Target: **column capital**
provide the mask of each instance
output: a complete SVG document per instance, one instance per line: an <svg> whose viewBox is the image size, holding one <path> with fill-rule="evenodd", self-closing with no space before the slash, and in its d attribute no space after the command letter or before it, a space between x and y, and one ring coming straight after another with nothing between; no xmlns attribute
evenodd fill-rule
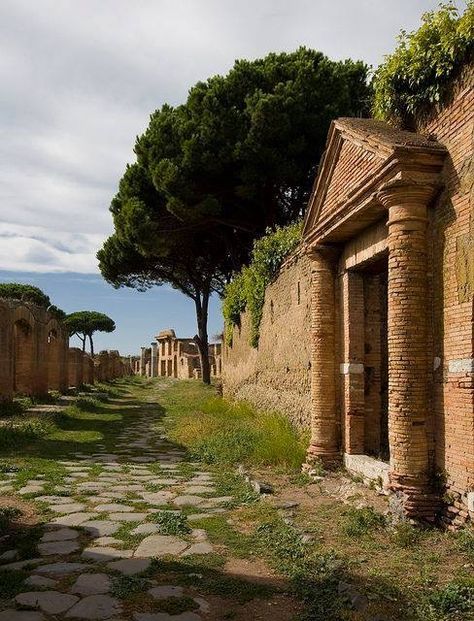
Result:
<svg viewBox="0 0 474 621"><path fill-rule="evenodd" d="M388 209L403 206L408 208L417 206L422 207L427 207L428 205L438 192L441 186L436 183L425 183L407 179L397 179L385 183L378 191L376 196L382 205Z"/></svg>
<svg viewBox="0 0 474 621"><path fill-rule="evenodd" d="M321 266L331 267L336 266L337 261L339 254L338 249L333 246L320 244L318 245L309 247L306 249L306 253L310 258L314 262Z"/></svg>

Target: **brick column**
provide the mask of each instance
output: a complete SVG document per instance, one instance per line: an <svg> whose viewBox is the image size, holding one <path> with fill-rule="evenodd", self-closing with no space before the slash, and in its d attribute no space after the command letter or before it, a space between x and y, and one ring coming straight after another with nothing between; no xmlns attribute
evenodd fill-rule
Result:
<svg viewBox="0 0 474 621"><path fill-rule="evenodd" d="M158 374L158 346L157 342L151 342L151 348L150 371L150 376L155 378Z"/></svg>
<svg viewBox="0 0 474 621"><path fill-rule="evenodd" d="M146 349L145 347L141 347L140 359L139 368L139 375L141 376L145 376L146 372Z"/></svg>
<svg viewBox="0 0 474 621"><path fill-rule="evenodd" d="M426 425L429 404L428 395L427 280L427 205L433 194L433 187L400 184L393 184L380 192L377 197L388 209L388 383L389 436L391 469L390 478L392 490L399 492L405 514L409 517L432 520L436 513L437 499L430 489L431 478L428 441Z"/></svg>
<svg viewBox="0 0 474 621"><path fill-rule="evenodd" d="M335 373L336 358L335 337L336 322L335 317L335 284L336 256L332 249L318 248L311 253L312 262L311 297L311 398L312 402L311 423L311 438L307 456L308 464L315 460L321 460L325 465L329 465L340 460L339 443L339 428L336 410L336 396Z"/></svg>

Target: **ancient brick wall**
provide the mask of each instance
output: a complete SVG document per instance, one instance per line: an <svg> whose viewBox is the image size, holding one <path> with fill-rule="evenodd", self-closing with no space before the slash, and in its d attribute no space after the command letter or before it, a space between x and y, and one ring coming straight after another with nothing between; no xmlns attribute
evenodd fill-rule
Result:
<svg viewBox="0 0 474 621"><path fill-rule="evenodd" d="M0 308L0 400L6 400L15 395L43 395L50 389L64 389L67 385L67 355L68 337L60 323L42 307L27 305L17 300L1 300Z"/></svg>
<svg viewBox="0 0 474 621"><path fill-rule="evenodd" d="M232 346L223 345L222 377L224 394L234 398L247 400L258 407L283 412L301 428L308 428L310 423L310 263L306 255L294 255L282 266L279 275L267 289L266 293L258 347L253 349L249 343L249 318L247 314L243 314L240 328L234 327Z"/></svg>
<svg viewBox="0 0 474 621"><path fill-rule="evenodd" d="M474 278L474 74L471 68L455 88L453 99L441 112L418 126L418 131L430 134L447 147L449 153L443 173L445 188L431 212L431 228L432 233L430 263L432 267L432 341L430 354L433 361L432 392L432 428L434 460L441 478L446 478L449 490L455 500L450 512L450 518L455 520L459 511L459 522L466 517L466 492L474 490L474 341L473 336Z"/></svg>

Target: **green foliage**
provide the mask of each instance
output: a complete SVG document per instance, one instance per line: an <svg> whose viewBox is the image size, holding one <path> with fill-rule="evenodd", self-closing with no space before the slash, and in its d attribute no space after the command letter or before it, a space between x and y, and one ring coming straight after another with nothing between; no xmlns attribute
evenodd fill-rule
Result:
<svg viewBox="0 0 474 621"><path fill-rule="evenodd" d="M448 615L448 618L459 619L462 617L450 615L467 612L474 613L474 581L471 577L470 579L459 579L451 581L447 585L433 593L429 598L429 602L435 613L439 614Z"/></svg>
<svg viewBox="0 0 474 621"><path fill-rule="evenodd" d="M291 579L295 593L305 602L305 611L299 619L303 621L324 621L328 619L341 620L345 617L340 614L347 607L338 592L338 585L344 577L344 562L332 551L325 553L317 553L312 546L305 544L298 529L290 524L286 524L281 516L276 516L258 526L255 533L256 544L268 558L272 566L279 572Z"/></svg>
<svg viewBox="0 0 474 621"><path fill-rule="evenodd" d="M6 534L9 530L11 523L20 516L22 515L22 511L16 507L8 506L0 507L0 536Z"/></svg>
<svg viewBox="0 0 474 621"><path fill-rule="evenodd" d="M162 511L152 514L152 519L160 528L160 533L166 535L184 535L192 531L189 525L188 525L186 516L181 513L175 513L168 511Z"/></svg>
<svg viewBox="0 0 474 621"><path fill-rule="evenodd" d="M0 283L0 298L21 300L22 301L46 308L50 307L50 298L40 289L32 285L17 283Z"/></svg>
<svg viewBox="0 0 474 621"><path fill-rule="evenodd" d="M225 337L228 344L232 343L233 326L239 325L241 313L245 310L249 311L251 324L250 337L250 344L254 347L258 346L260 324L262 317L266 288L276 275L285 258L298 247L301 236L301 221L284 227L278 227L274 230L267 229L266 235L255 241L253 247L250 264L241 270L226 287L223 303L223 311L225 326Z"/></svg>
<svg viewBox="0 0 474 621"><path fill-rule="evenodd" d="M170 438L186 446L194 459L212 464L233 465L241 463L252 465L280 465L292 470L298 470L305 458L305 443L285 416L275 413L255 410L249 403L230 403L218 397L200 404L198 408L194 408L174 416L172 426L169 432Z"/></svg>
<svg viewBox="0 0 474 621"><path fill-rule="evenodd" d="M29 572L25 570L9 570L7 571L1 571L0 576L0 600L3 600L14 597L24 589L24 583L29 574Z"/></svg>
<svg viewBox="0 0 474 621"><path fill-rule="evenodd" d="M115 230L98 253L99 267L104 278L115 287L125 286L140 289L169 283L195 302L200 354L203 361L203 380L208 383L207 310L210 293L222 293L232 274L247 263L254 239L270 227L285 225L301 216L306 205L317 165L324 148L329 123L337 116L358 115L366 108L369 90L366 83L367 68L362 62L333 62L317 51L301 48L292 53L270 54L264 58L251 61L239 60L227 75L212 77L191 87L186 103L174 108L166 104L152 114L148 128L136 141L135 150L138 161L127 167L111 205ZM258 298L255 303L255 317L259 307Z"/></svg>
<svg viewBox="0 0 474 621"><path fill-rule="evenodd" d="M94 355L92 336L96 332L103 332L110 333L114 331L116 327L114 322L111 318L104 314L96 311L77 311L66 316L64 323L68 330L70 335L76 335L81 339L84 351L86 338L89 338L91 349L91 354Z"/></svg>
<svg viewBox="0 0 474 621"><path fill-rule="evenodd" d="M474 528L465 528L460 530L457 536L457 548L464 553L474 560Z"/></svg>
<svg viewBox="0 0 474 621"><path fill-rule="evenodd" d="M33 441L47 436L55 428L50 418L45 416L41 419L37 418L30 418L22 420L13 419L3 422L0 428L0 450L9 450L19 448Z"/></svg>
<svg viewBox="0 0 474 621"><path fill-rule="evenodd" d="M474 47L474 0L468 0L466 10L461 16L453 3L441 4L439 10L425 13L422 18L422 24L419 29L411 33L402 32L399 38L399 44L394 53L386 57L385 61L376 71L373 82L374 90L374 113L376 117L388 119L399 118L408 123L414 117L429 111L433 105L441 103L449 91L450 84L464 64L470 60Z"/></svg>
<svg viewBox="0 0 474 621"><path fill-rule="evenodd" d="M33 405L32 400L28 398L20 398L10 401L4 401L0 402L0 418L5 418L14 416L18 416L24 413L27 409Z"/></svg>
<svg viewBox="0 0 474 621"><path fill-rule="evenodd" d="M148 587L148 582L142 577L135 575L128 576L126 575L121 575L112 578L111 595L120 599L126 599L136 594L145 592Z"/></svg>
<svg viewBox="0 0 474 621"><path fill-rule="evenodd" d="M82 333L88 336L98 331L111 333L115 330L115 322L109 317L102 313L94 311L77 311L66 316L65 324L68 328L71 335L77 333Z"/></svg>
<svg viewBox="0 0 474 621"><path fill-rule="evenodd" d="M364 507L360 508L350 507L344 512L345 520L343 531L349 536L355 538L369 534L371 531L379 529L385 526L386 520L384 516L376 511L371 507Z"/></svg>

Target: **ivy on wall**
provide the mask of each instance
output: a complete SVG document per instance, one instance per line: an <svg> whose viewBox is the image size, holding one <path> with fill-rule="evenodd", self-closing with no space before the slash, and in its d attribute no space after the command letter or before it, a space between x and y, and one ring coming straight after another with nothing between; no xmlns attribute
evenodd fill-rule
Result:
<svg viewBox="0 0 474 621"><path fill-rule="evenodd" d="M296 249L300 241L302 226L301 221L284 227L279 227L274 230L268 229L266 235L254 242L250 264L237 273L226 288L223 303L223 311L225 327L225 337L227 344L231 344L234 326L239 325L241 313L247 309L250 316L250 344L254 347L258 346L260 324L262 317L265 292L266 288L276 275L285 258Z"/></svg>
<svg viewBox="0 0 474 621"><path fill-rule="evenodd" d="M374 95L374 104L373 109L375 117L389 120L400 119L407 125L411 125L415 116L421 116L430 110L432 106L443 101L449 91L450 84L463 65L471 59L474 49L474 0L468 0L465 12L461 15L453 3L443 3L437 11L428 12L423 15L421 28L411 33L402 32L399 38L399 44L393 54L387 56L384 63L376 70L373 81Z"/></svg>

